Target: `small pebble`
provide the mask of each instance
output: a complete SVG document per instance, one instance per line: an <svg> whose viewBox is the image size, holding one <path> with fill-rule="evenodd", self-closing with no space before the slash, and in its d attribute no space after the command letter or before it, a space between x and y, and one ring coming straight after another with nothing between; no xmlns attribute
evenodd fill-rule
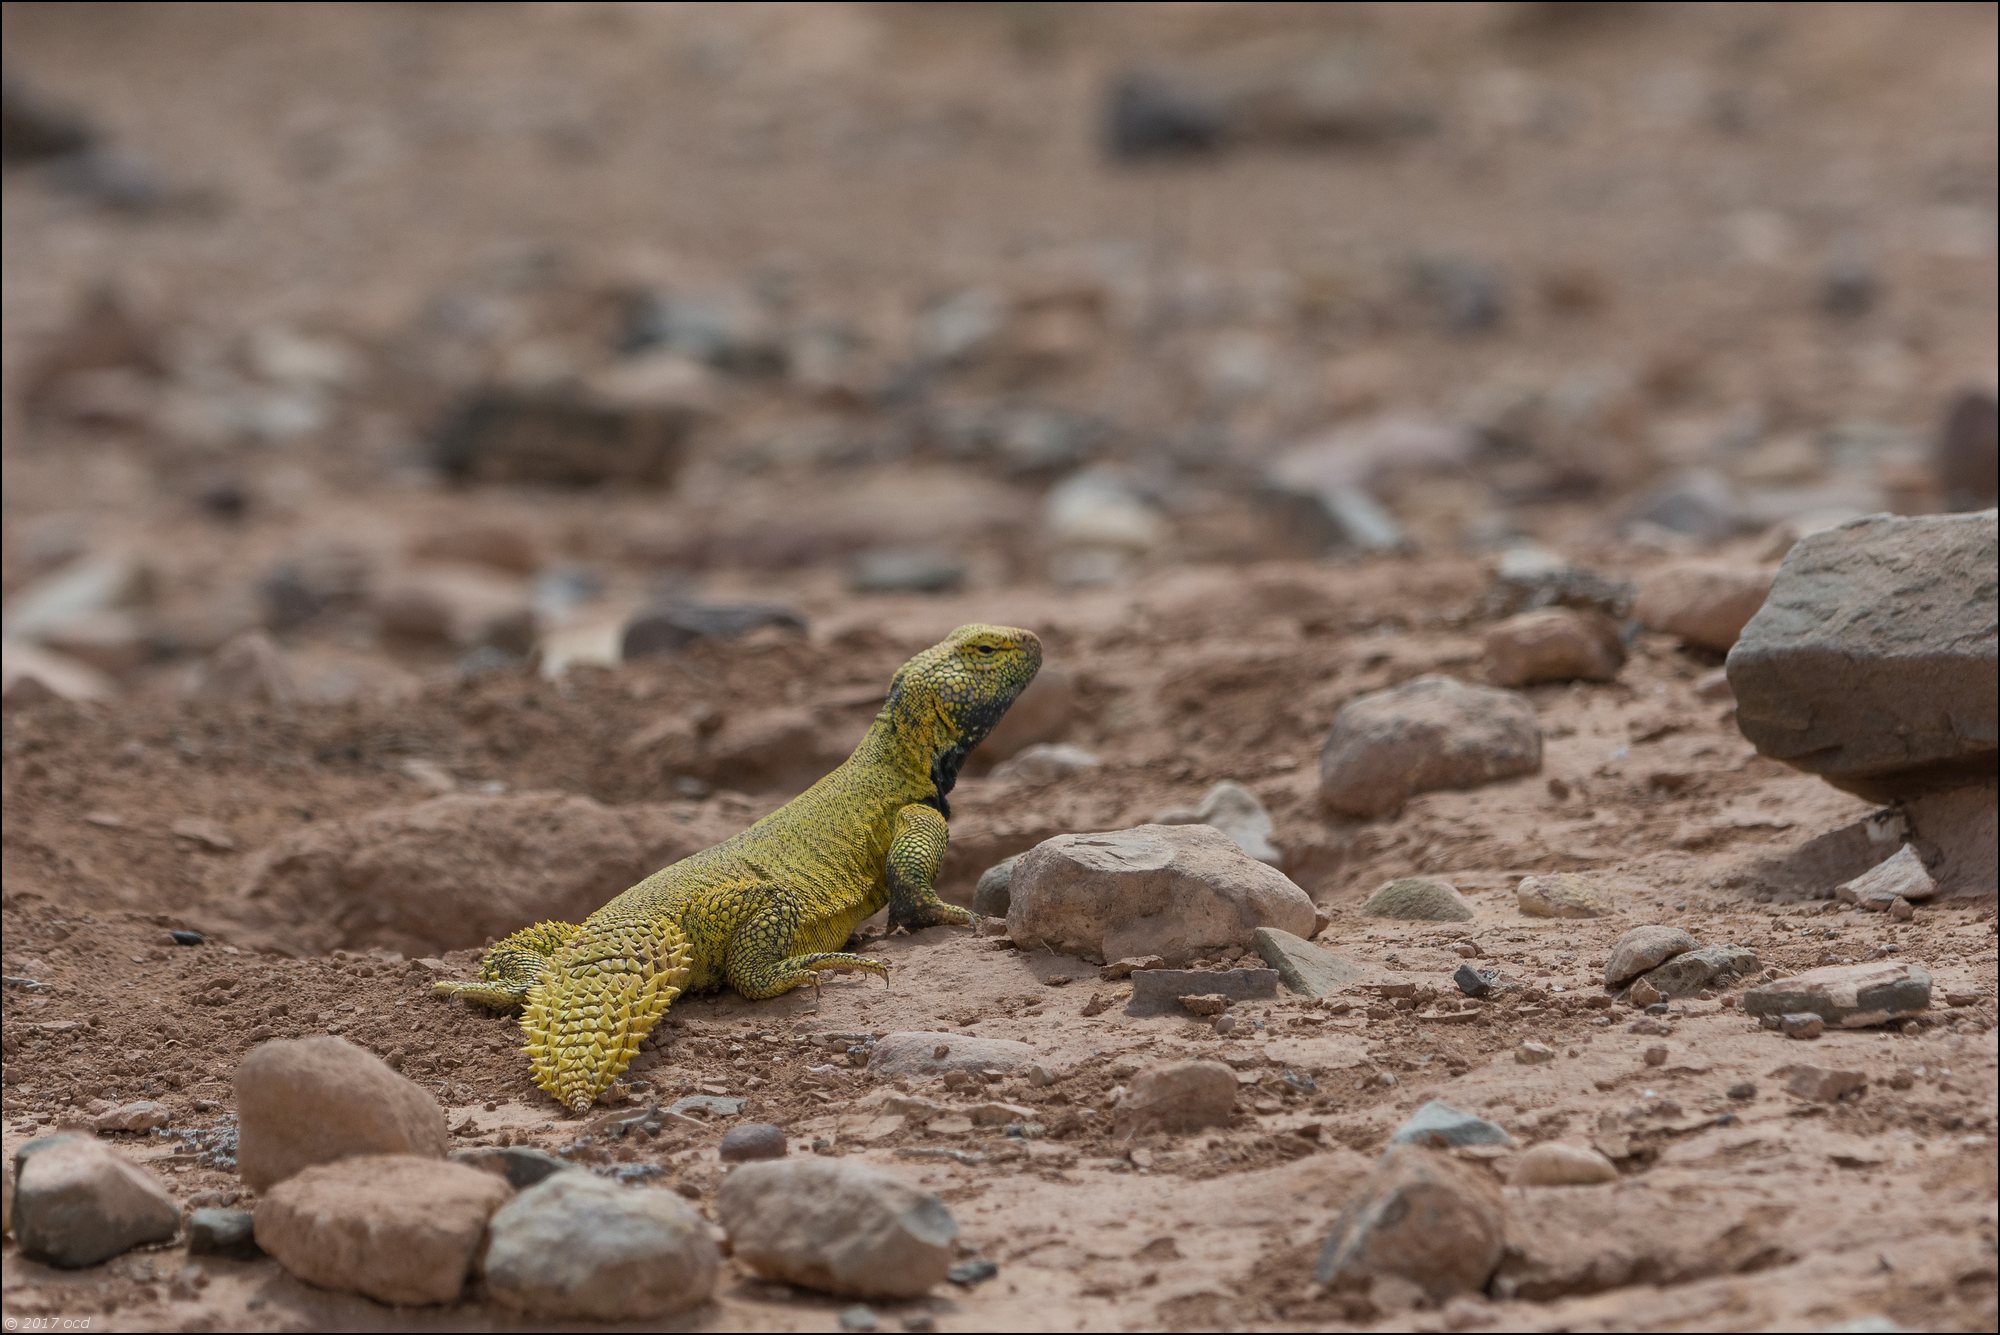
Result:
<svg viewBox="0 0 2000 1335"><path fill-rule="evenodd" d="M1454 973L1454 982L1462 993L1471 998L1483 998L1489 996L1493 990L1494 976L1474 969L1470 964L1461 964Z"/></svg>
<svg viewBox="0 0 2000 1335"><path fill-rule="evenodd" d="M1907 900L1899 896L1891 904L1888 910L1889 918L1898 921L1908 921L1914 917L1914 906Z"/></svg>
<svg viewBox="0 0 2000 1335"><path fill-rule="evenodd" d="M1542 1043L1533 1041L1524 1041L1516 1048L1515 1057L1517 1063L1525 1065L1540 1064L1553 1060L1556 1054L1552 1047Z"/></svg>
<svg viewBox="0 0 2000 1335"><path fill-rule="evenodd" d="M936 1319L927 1313L914 1313L902 1318L902 1327L905 1331L916 1332L930 1332L936 1329Z"/></svg>
<svg viewBox="0 0 2000 1335"><path fill-rule="evenodd" d="M1825 1032L1825 1021L1820 1015L1809 1013L1790 1013L1779 1017L1779 1028L1788 1039L1810 1040L1819 1038Z"/></svg>
<svg viewBox="0 0 2000 1335"><path fill-rule="evenodd" d="M858 1305L842 1310L839 1320L842 1330L860 1332L872 1332L879 1329L879 1319L871 1309L864 1305Z"/></svg>
<svg viewBox="0 0 2000 1335"><path fill-rule="evenodd" d="M1646 1050L1643 1058L1646 1065L1650 1067L1656 1067L1663 1066L1667 1060L1669 1053L1667 1048L1663 1045L1653 1045Z"/></svg>
<svg viewBox="0 0 2000 1335"><path fill-rule="evenodd" d="M1758 1087L1752 1082L1739 1082L1727 1088L1727 1095L1730 1099L1740 1101L1747 1101L1756 1097Z"/></svg>
<svg viewBox="0 0 2000 1335"><path fill-rule="evenodd" d="M999 1268L996 1262L982 1257L953 1264L947 1273L949 1282L965 1287L972 1287L994 1277Z"/></svg>
<svg viewBox="0 0 2000 1335"><path fill-rule="evenodd" d="M170 937L176 944L184 946L197 946L205 944L205 938L203 934L197 931L181 929L172 929L169 933Z"/></svg>
<svg viewBox="0 0 2000 1335"><path fill-rule="evenodd" d="M787 1152L787 1138L783 1129L770 1124L758 1123L745 1123L732 1127L722 1138L719 1149L720 1158L725 1162L740 1162L783 1158Z"/></svg>

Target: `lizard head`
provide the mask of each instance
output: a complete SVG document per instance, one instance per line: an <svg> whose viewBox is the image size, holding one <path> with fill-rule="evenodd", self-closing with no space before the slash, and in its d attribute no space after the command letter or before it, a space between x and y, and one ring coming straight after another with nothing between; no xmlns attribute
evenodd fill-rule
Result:
<svg viewBox="0 0 2000 1335"><path fill-rule="evenodd" d="M931 739L948 789L964 757L984 739L1035 676L1043 660L1039 637L1024 629L976 624L959 627L942 641L914 657L899 670L890 687L888 710L900 723Z"/></svg>

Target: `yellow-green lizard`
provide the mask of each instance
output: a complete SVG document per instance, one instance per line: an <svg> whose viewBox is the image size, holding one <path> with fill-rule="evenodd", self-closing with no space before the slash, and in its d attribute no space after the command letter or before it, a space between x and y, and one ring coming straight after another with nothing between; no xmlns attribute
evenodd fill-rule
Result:
<svg viewBox="0 0 2000 1335"><path fill-rule="evenodd" d="M577 925L544 921L508 936L486 952L477 983L438 983L436 991L502 1009L518 1008L537 1085L578 1112L587 1109L624 1069L678 994L729 985L751 1000L773 997L833 971L888 972L884 963L840 949L860 922L888 904L890 925L909 929L970 922L971 915L938 899L934 881L946 847L949 794L962 763L1035 676L1043 655L1036 635L1016 628L968 624L907 662L894 676L884 706L851 757L800 795L730 839L649 875Z"/></svg>

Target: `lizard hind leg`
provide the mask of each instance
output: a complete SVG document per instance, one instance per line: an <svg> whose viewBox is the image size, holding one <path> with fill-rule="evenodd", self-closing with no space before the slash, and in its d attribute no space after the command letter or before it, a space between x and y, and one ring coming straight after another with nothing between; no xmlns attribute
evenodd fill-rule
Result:
<svg viewBox="0 0 2000 1335"><path fill-rule="evenodd" d="M690 945L676 924L664 917L632 918L589 922L552 957L538 983L529 990L521 1022L536 1084L565 1106L578 1112L587 1110L636 1055L640 1045L685 987L690 973Z"/></svg>
<svg viewBox="0 0 2000 1335"><path fill-rule="evenodd" d="M498 1010L514 1010L524 1005L529 991L545 974L552 956L581 930L575 924L545 921L520 930L495 943L483 957L478 982L439 982L433 986L436 996L457 997Z"/></svg>

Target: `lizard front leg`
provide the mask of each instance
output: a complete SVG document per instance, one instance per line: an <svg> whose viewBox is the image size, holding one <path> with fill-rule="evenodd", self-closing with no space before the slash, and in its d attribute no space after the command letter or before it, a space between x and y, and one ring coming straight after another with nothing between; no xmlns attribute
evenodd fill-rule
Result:
<svg viewBox="0 0 2000 1335"><path fill-rule="evenodd" d="M769 999L803 985L811 985L817 993L822 972L872 972L888 978L888 967L883 962L846 951L799 949L803 946L839 944L848 934L844 918L807 922L798 906L778 896L772 902L742 921L730 942L726 971L730 986L749 1000Z"/></svg>
<svg viewBox="0 0 2000 1335"><path fill-rule="evenodd" d="M914 931L928 926L969 924L973 917L968 911L942 902L935 890L935 880L947 847L948 829L945 817L933 806L912 803L898 810L886 863L890 926Z"/></svg>
<svg viewBox="0 0 2000 1335"><path fill-rule="evenodd" d="M460 998L498 1010L514 1010L525 1004L528 992L545 975L551 957L581 930L574 924L546 921L519 930L491 946L482 959L478 982L438 982L433 991L440 996Z"/></svg>

